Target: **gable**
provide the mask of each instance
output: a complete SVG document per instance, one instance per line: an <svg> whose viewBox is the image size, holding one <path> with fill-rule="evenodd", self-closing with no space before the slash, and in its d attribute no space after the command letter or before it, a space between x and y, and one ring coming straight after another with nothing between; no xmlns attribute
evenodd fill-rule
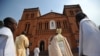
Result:
<svg viewBox="0 0 100 56"><path fill-rule="evenodd" d="M64 17L64 15L59 13L51 12L49 13L48 13L39 17L40 18L49 18L60 17Z"/></svg>

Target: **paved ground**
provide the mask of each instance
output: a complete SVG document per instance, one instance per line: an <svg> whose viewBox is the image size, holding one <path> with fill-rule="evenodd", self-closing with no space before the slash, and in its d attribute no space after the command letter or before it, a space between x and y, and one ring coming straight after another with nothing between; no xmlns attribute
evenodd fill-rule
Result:
<svg viewBox="0 0 100 56"><path fill-rule="evenodd" d="M39 56L47 56L49 55L45 53L41 55ZM78 56L78 53L73 53L74 56Z"/></svg>
<svg viewBox="0 0 100 56"><path fill-rule="evenodd" d="M74 53L74 56L78 56L78 53Z"/></svg>

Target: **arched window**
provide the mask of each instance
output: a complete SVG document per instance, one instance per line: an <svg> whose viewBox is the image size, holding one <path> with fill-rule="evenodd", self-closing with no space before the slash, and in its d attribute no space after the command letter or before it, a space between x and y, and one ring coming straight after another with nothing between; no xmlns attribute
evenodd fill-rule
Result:
<svg viewBox="0 0 100 56"><path fill-rule="evenodd" d="M57 21L57 28L61 28L61 22L59 21Z"/></svg>
<svg viewBox="0 0 100 56"><path fill-rule="evenodd" d="M67 21L65 19L63 22L64 29L67 29L68 27Z"/></svg>
<svg viewBox="0 0 100 56"><path fill-rule="evenodd" d="M29 18L29 14L26 14L25 17L27 20Z"/></svg>
<svg viewBox="0 0 100 56"><path fill-rule="evenodd" d="M68 11L70 12L70 15L74 15L74 14L73 10Z"/></svg>
<svg viewBox="0 0 100 56"><path fill-rule="evenodd" d="M42 22L39 22L38 25L38 29L41 30L42 30Z"/></svg>
<svg viewBox="0 0 100 56"><path fill-rule="evenodd" d="M56 25L54 20L51 20L50 23L50 29L56 29Z"/></svg>
<svg viewBox="0 0 100 56"><path fill-rule="evenodd" d="M39 47L40 51L44 51L45 49L45 43L46 42L42 41L41 40L40 45Z"/></svg>
<svg viewBox="0 0 100 56"><path fill-rule="evenodd" d="M32 13L31 16L31 18L34 18L34 13Z"/></svg>
<svg viewBox="0 0 100 56"><path fill-rule="evenodd" d="M45 22L45 28L47 31L48 27L48 22Z"/></svg>
<svg viewBox="0 0 100 56"><path fill-rule="evenodd" d="M29 32L30 24L28 21L25 25L25 30L27 34Z"/></svg>

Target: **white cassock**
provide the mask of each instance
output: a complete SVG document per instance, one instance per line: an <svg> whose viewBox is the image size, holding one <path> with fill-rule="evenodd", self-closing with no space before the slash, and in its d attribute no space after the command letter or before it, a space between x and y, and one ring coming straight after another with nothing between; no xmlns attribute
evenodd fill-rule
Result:
<svg viewBox="0 0 100 56"><path fill-rule="evenodd" d="M69 44L65 37L64 37L60 34L56 35L55 35L52 40L51 43L48 48L49 52L49 56L73 56L73 55L70 48Z"/></svg>
<svg viewBox="0 0 100 56"><path fill-rule="evenodd" d="M0 56L16 56L16 51L14 42L13 35L10 29L6 27L2 27L1 29L0 27Z"/></svg>
<svg viewBox="0 0 100 56"><path fill-rule="evenodd" d="M81 54L83 54L89 56L100 56L100 30L99 30L97 26L96 28L96 26L93 22L86 18L84 19L80 22L80 31L79 35L80 33L79 40L79 56L81 56Z"/></svg>
<svg viewBox="0 0 100 56"><path fill-rule="evenodd" d="M40 51L38 47L34 49L34 56L39 56Z"/></svg>
<svg viewBox="0 0 100 56"><path fill-rule="evenodd" d="M30 52L28 47L26 50L26 56L29 56Z"/></svg>

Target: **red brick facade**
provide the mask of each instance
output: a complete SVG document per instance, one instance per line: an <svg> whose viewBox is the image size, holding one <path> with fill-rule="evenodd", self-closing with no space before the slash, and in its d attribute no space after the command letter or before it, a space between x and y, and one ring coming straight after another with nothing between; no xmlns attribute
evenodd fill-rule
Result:
<svg viewBox="0 0 100 56"><path fill-rule="evenodd" d="M48 46L50 38L55 34L56 30L56 28L60 28L61 26L62 30L62 35L66 37L69 42L70 45L73 51L74 48L77 48L78 32L78 28L75 20L75 15L78 11L82 11L79 5L66 5L65 4L64 9L62 14L54 12L50 12L44 15L41 15L40 12L39 8L34 8L24 9L22 16L22 17L19 21L18 26L16 30L15 35L16 36L20 34L21 34L21 32L25 31L27 32L27 36L28 36L30 42L30 46L29 47L31 52L33 52L34 47L37 45L38 45L41 51L46 51L48 50Z"/></svg>

